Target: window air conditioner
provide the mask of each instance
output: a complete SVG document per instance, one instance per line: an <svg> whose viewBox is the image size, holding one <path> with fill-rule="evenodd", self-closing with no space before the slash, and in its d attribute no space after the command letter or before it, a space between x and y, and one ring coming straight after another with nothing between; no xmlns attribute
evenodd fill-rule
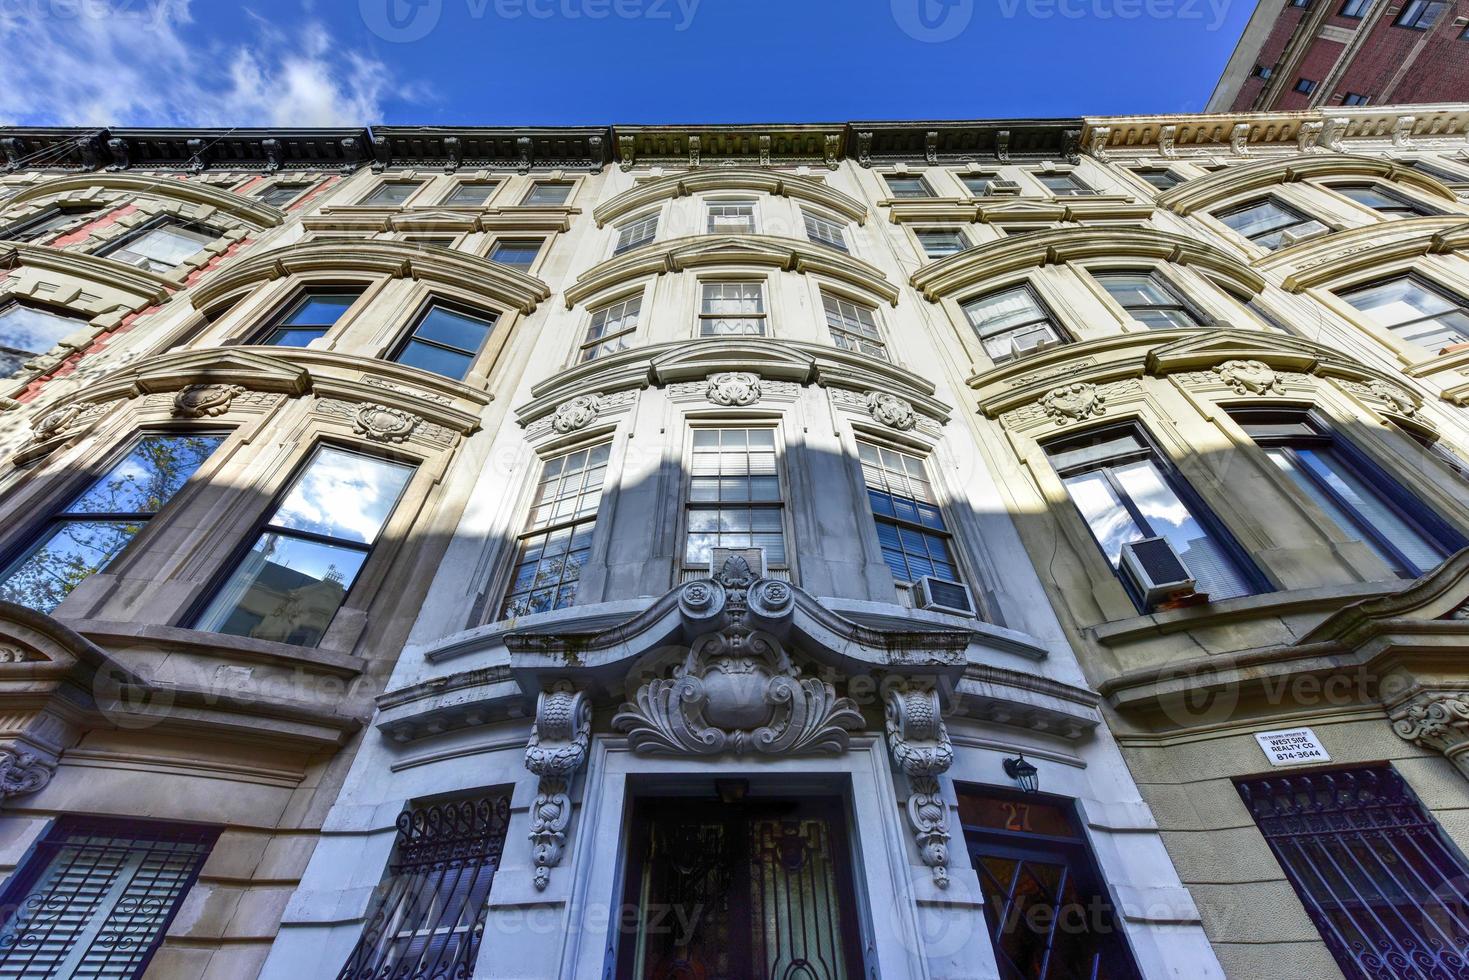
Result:
<svg viewBox="0 0 1469 980"><path fill-rule="evenodd" d="M969 587L965 584L930 576L922 576L913 584L918 607L963 616L975 616L975 608Z"/></svg>
<svg viewBox="0 0 1469 980"><path fill-rule="evenodd" d="M987 196L1019 196L1021 192L1020 185L1014 181L1002 179L993 179L986 182L985 189Z"/></svg>
<svg viewBox="0 0 1469 980"><path fill-rule="evenodd" d="M1159 601L1189 597L1197 601L1205 601L1208 595L1197 592L1195 579L1169 542L1164 537L1150 537L1124 544L1121 553L1122 565L1126 573L1143 595L1147 606L1152 609Z"/></svg>
<svg viewBox="0 0 1469 980"><path fill-rule="evenodd" d="M1297 243L1317 236L1321 232L1317 231L1305 231L1287 230L1282 233L1281 237L1282 247L1293 245Z"/></svg>

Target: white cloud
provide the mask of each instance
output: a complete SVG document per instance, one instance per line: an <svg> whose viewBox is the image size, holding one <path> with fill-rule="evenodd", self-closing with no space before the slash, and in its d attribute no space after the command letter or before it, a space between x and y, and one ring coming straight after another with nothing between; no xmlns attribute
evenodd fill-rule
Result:
<svg viewBox="0 0 1469 980"><path fill-rule="evenodd" d="M0 125L306 126L365 125L381 120L381 102L393 79L382 62L336 45L324 25L304 18L286 33L257 15L249 17L248 34L225 41L199 36L187 0L0 0L0 48L9 53L0 62Z"/></svg>

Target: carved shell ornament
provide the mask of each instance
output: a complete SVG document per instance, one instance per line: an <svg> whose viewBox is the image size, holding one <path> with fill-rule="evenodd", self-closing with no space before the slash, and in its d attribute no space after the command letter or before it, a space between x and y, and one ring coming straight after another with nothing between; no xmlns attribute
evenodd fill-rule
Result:
<svg viewBox="0 0 1469 980"><path fill-rule="evenodd" d="M581 395L561 404L555 410L551 427L558 433L565 434L580 430L596 419L601 407L600 400L597 395Z"/></svg>
<svg viewBox="0 0 1469 980"><path fill-rule="evenodd" d="M1048 416L1054 419L1063 419L1080 420L1105 414L1105 398L1095 385L1087 382L1076 382L1052 389L1042 396L1041 405Z"/></svg>
<svg viewBox="0 0 1469 980"><path fill-rule="evenodd" d="M1373 380L1368 386L1371 393L1387 404L1393 412L1400 415L1410 417L1416 413L1417 406L1412 397L1400 389L1382 380Z"/></svg>
<svg viewBox="0 0 1469 980"><path fill-rule="evenodd" d="M37 442L41 442L60 434L73 422L81 410L80 405L70 405L50 412L43 416L33 424L33 439Z"/></svg>
<svg viewBox="0 0 1469 980"><path fill-rule="evenodd" d="M744 407L755 403L761 398L761 378L753 372L738 372L720 372L709 375L707 382L707 398L711 403L726 407Z"/></svg>
<svg viewBox="0 0 1469 980"><path fill-rule="evenodd" d="M1284 386L1276 371L1262 361L1251 359L1246 360L1232 359L1215 366L1212 370L1225 383L1238 394L1253 394L1260 395L1284 393Z"/></svg>
<svg viewBox="0 0 1469 980"><path fill-rule="evenodd" d="M422 420L417 416L407 412L379 404L364 403L357 408L353 417L353 431L375 441L395 443L405 442Z"/></svg>
<svg viewBox="0 0 1469 980"><path fill-rule="evenodd" d="M874 419L891 428L904 431L913 429L917 423L917 416L911 402L890 393L873 391L867 395L866 402L869 412Z"/></svg>
<svg viewBox="0 0 1469 980"><path fill-rule="evenodd" d="M173 414L187 418L216 417L228 411L234 398L244 393L246 389L242 386L234 384L194 384L181 389L175 396L173 403Z"/></svg>

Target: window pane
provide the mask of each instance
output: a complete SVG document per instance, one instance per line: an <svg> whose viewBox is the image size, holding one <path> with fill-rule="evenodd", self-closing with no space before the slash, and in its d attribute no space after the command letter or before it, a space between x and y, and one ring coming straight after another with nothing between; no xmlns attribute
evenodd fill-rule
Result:
<svg viewBox="0 0 1469 980"><path fill-rule="evenodd" d="M966 236L957 229L927 229L915 231L915 234L926 255L932 258L936 258L957 253L968 248L970 244Z"/></svg>
<svg viewBox="0 0 1469 980"><path fill-rule="evenodd" d="M63 512L75 514L151 514L159 509L180 490L187 480L224 439L223 435L189 436L152 435L142 438L127 456L81 495Z"/></svg>
<svg viewBox="0 0 1469 980"><path fill-rule="evenodd" d="M373 205L402 205L418 188L420 183L399 181L384 183L371 194L363 203Z"/></svg>
<svg viewBox="0 0 1469 980"><path fill-rule="evenodd" d="M270 523L276 527L306 531L346 541L372 544L413 472L410 466L329 447L319 450L281 504Z"/></svg>
<svg viewBox="0 0 1469 980"><path fill-rule="evenodd" d="M198 629L312 647L320 641L366 558L368 552L269 532L263 533L200 618Z"/></svg>
<svg viewBox="0 0 1469 980"><path fill-rule="evenodd" d="M24 355L16 359L15 369L30 356L47 352L68 335L86 325L86 320L54 313L43 309L13 303L0 309L0 349Z"/></svg>
<svg viewBox="0 0 1469 980"><path fill-rule="evenodd" d="M334 324L360 296L360 292L343 292L339 293L310 293L299 304L281 323L287 325L313 325L322 326Z"/></svg>
<svg viewBox="0 0 1469 980"><path fill-rule="evenodd" d="M496 243L490 255L492 261L524 269L532 265L539 254L543 243L543 240L504 240Z"/></svg>
<svg viewBox="0 0 1469 980"><path fill-rule="evenodd" d="M494 322L440 306L432 306L414 330L414 336L471 353L477 352L483 344Z"/></svg>
<svg viewBox="0 0 1469 980"><path fill-rule="evenodd" d="M1129 514L1101 472L1092 472L1068 478L1063 481L1076 505L1114 568L1120 564L1122 546L1146 536Z"/></svg>
<svg viewBox="0 0 1469 980"><path fill-rule="evenodd" d="M930 196L929 188L921 177L912 177L896 175L884 175L891 194L895 197L925 197Z"/></svg>
<svg viewBox="0 0 1469 980"><path fill-rule="evenodd" d="M213 236L178 226L162 226L150 230L131 240L110 255L115 258L158 271L167 271L197 253L207 244L213 240Z"/></svg>
<svg viewBox="0 0 1469 980"><path fill-rule="evenodd" d="M486 202L497 185L492 182L466 182L458 185L450 195L446 203L452 205L480 205Z"/></svg>
<svg viewBox="0 0 1469 980"><path fill-rule="evenodd" d="M529 205L563 205L569 197L572 187L571 183L557 182L536 182L522 203Z"/></svg>
<svg viewBox="0 0 1469 980"><path fill-rule="evenodd" d="M300 328L298 329L284 329L273 331L262 340L262 344L268 346L295 347L300 348L308 346L312 341L325 336L326 330L319 328Z"/></svg>
<svg viewBox="0 0 1469 980"><path fill-rule="evenodd" d="M147 518L126 521L58 520L36 545L9 570L0 586L0 598L48 614L78 585L89 576L106 568L142 528Z"/></svg>
<svg viewBox="0 0 1469 980"><path fill-rule="evenodd" d="M977 299L966 305L965 310L971 323L982 336L998 333L1023 323L1046 319L1045 312L1027 288L1018 287Z"/></svg>

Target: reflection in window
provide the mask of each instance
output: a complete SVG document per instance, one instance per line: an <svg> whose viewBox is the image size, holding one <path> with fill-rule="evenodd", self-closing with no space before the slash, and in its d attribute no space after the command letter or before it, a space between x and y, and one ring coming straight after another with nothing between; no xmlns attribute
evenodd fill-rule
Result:
<svg viewBox="0 0 1469 980"><path fill-rule="evenodd" d="M108 257L159 274L166 274L216 240L217 234L207 229L171 221L165 221L126 238L102 252Z"/></svg>
<svg viewBox="0 0 1469 980"><path fill-rule="evenodd" d="M477 315L433 302L420 318L407 339L393 358L396 362L419 368L457 380L465 378L475 357L483 347L498 318L492 314Z"/></svg>
<svg viewBox="0 0 1469 980"><path fill-rule="evenodd" d="M548 182L543 181L534 183L521 203L525 205L564 205L569 198L573 185L569 182Z"/></svg>
<svg viewBox="0 0 1469 980"><path fill-rule="evenodd" d="M690 568L708 567L714 548L763 548L768 567L785 567L788 563L783 528L783 510L774 443L774 431L768 428L732 429L699 429L694 431L687 511L688 530L683 565Z"/></svg>
<svg viewBox="0 0 1469 980"><path fill-rule="evenodd" d="M950 581L962 581L952 554L951 538L927 475L923 460L915 456L859 441L859 453L871 509L884 559L898 582L911 583L926 575Z"/></svg>
<svg viewBox="0 0 1469 980"><path fill-rule="evenodd" d="M1433 27L1442 13L1450 5L1444 0L1408 0L1393 23L1397 26L1422 31L1426 31Z"/></svg>
<svg viewBox="0 0 1469 980"><path fill-rule="evenodd" d="M65 337L86 325L87 320L55 313L41 308L14 302L0 307L0 376L7 376L19 371L27 360L50 350Z"/></svg>
<svg viewBox="0 0 1469 980"><path fill-rule="evenodd" d="M826 321L834 343L839 348L859 352L887 360L887 350L878 327L876 310L869 306L852 301L822 290L822 298Z"/></svg>
<svg viewBox="0 0 1469 980"><path fill-rule="evenodd" d="M1375 185L1335 185L1332 189L1358 203L1388 217L1403 218L1431 215L1438 213L1424 205Z"/></svg>
<svg viewBox="0 0 1469 980"><path fill-rule="evenodd" d="M101 209L94 207L58 207L49 209L39 215L15 224L0 231L0 239L21 242L37 241L65 228L79 223L78 219L82 219L98 214Z"/></svg>
<svg viewBox="0 0 1469 980"><path fill-rule="evenodd" d="M444 203L448 205L465 206L477 206L485 204L497 186L497 182L489 181L465 181L459 183L448 196Z"/></svg>
<svg viewBox="0 0 1469 980"><path fill-rule="evenodd" d="M1171 287L1159 274L1150 272L1097 272L1095 277L1113 299L1123 307L1131 317L1154 329L1162 329L1196 327L1202 325L1202 319Z"/></svg>
<svg viewBox="0 0 1469 980"><path fill-rule="evenodd" d="M753 234L755 230L755 203L748 201L722 201L707 204L707 229L708 233L741 234Z"/></svg>
<svg viewBox="0 0 1469 980"><path fill-rule="evenodd" d="M701 288L701 304L699 316L699 336L752 335L765 335L766 321L761 284L752 282L704 282Z"/></svg>
<svg viewBox="0 0 1469 980"><path fill-rule="evenodd" d="M844 252L849 251L845 238L844 224L808 210L803 209L802 213L807 236L810 241Z"/></svg>
<svg viewBox="0 0 1469 980"><path fill-rule="evenodd" d="M1325 224L1271 198L1224 212L1216 216L1226 225L1258 246L1270 250L1330 231Z"/></svg>
<svg viewBox="0 0 1469 980"><path fill-rule="evenodd" d="M656 238L658 223L658 213L654 212L631 220L618 227L618 235L613 255L619 254L652 242Z"/></svg>
<svg viewBox="0 0 1469 980"><path fill-rule="evenodd" d="M505 619L562 608L575 603L580 572L590 551L610 454L610 444L601 444L547 460L543 466L539 484L519 544L518 555L500 618Z"/></svg>
<svg viewBox="0 0 1469 980"><path fill-rule="evenodd" d="M268 328L259 343L268 346L305 347L313 340L323 337L345 312L361 296L361 290L312 290L307 292Z"/></svg>
<svg viewBox="0 0 1469 980"><path fill-rule="evenodd" d="M1122 545L1156 535L1166 539L1197 581L1197 590L1217 600L1252 594L1257 591L1233 544L1196 502L1184 499L1192 495L1160 465L1153 451L1136 431L1112 431L1084 441L1046 447L1046 451L1073 501L1114 570L1120 566Z"/></svg>
<svg viewBox="0 0 1469 980"><path fill-rule="evenodd" d="M538 256L544 243L544 239L504 239L496 241L489 258L493 261L523 270L529 269Z"/></svg>
<svg viewBox="0 0 1469 980"><path fill-rule="evenodd" d="M53 517L38 539L0 576L0 598L48 614L87 577L106 568L150 520L170 500L225 438L223 434L150 434L138 439L125 457Z"/></svg>
<svg viewBox="0 0 1469 980"><path fill-rule="evenodd" d="M310 184L284 183L276 183L259 193L258 199L267 204L277 207L285 207L300 197L308 188Z"/></svg>
<svg viewBox="0 0 1469 980"><path fill-rule="evenodd" d="M1137 168L1133 171L1144 180L1158 190L1163 192L1183 182L1183 178L1168 168Z"/></svg>
<svg viewBox="0 0 1469 980"><path fill-rule="evenodd" d="M413 472L413 467L333 447L318 448L277 506L249 551L217 591L195 625L199 629L304 646L317 645L352 585Z"/></svg>
<svg viewBox="0 0 1469 980"><path fill-rule="evenodd" d="M399 181L386 181L380 185L360 203L365 205L388 206L395 206L404 204L421 185L421 182Z"/></svg>
<svg viewBox="0 0 1469 980"><path fill-rule="evenodd" d="M927 257L936 259L957 253L969 248L971 243L963 231L959 229L936 228L932 229L917 229L914 234Z"/></svg>
<svg viewBox="0 0 1469 980"><path fill-rule="evenodd" d="M639 321L642 294L636 294L622 300L598 308L592 314L580 359L586 361L625 349L630 346Z"/></svg>
<svg viewBox="0 0 1469 980"><path fill-rule="evenodd" d="M1469 303L1460 298L1434 288L1412 276L1401 276L1396 278L1343 293L1342 298L1364 315L1373 324L1391 332L1402 339L1433 351L1469 342Z"/></svg>
<svg viewBox="0 0 1469 980"><path fill-rule="evenodd" d="M1053 196L1083 196L1092 195L1097 192L1085 184L1071 172L1058 172L1034 174L1036 178Z"/></svg>
<svg viewBox="0 0 1469 980"><path fill-rule="evenodd" d="M883 177L893 198L920 198L933 196L932 192L925 180L920 176L910 176L886 173Z"/></svg>
<svg viewBox="0 0 1469 980"><path fill-rule="evenodd" d="M1043 346L1059 342L1062 336L1050 312L1028 286L1022 285L998 291L967 302L963 308L966 316L981 341L988 356L997 363L1016 357Z"/></svg>

